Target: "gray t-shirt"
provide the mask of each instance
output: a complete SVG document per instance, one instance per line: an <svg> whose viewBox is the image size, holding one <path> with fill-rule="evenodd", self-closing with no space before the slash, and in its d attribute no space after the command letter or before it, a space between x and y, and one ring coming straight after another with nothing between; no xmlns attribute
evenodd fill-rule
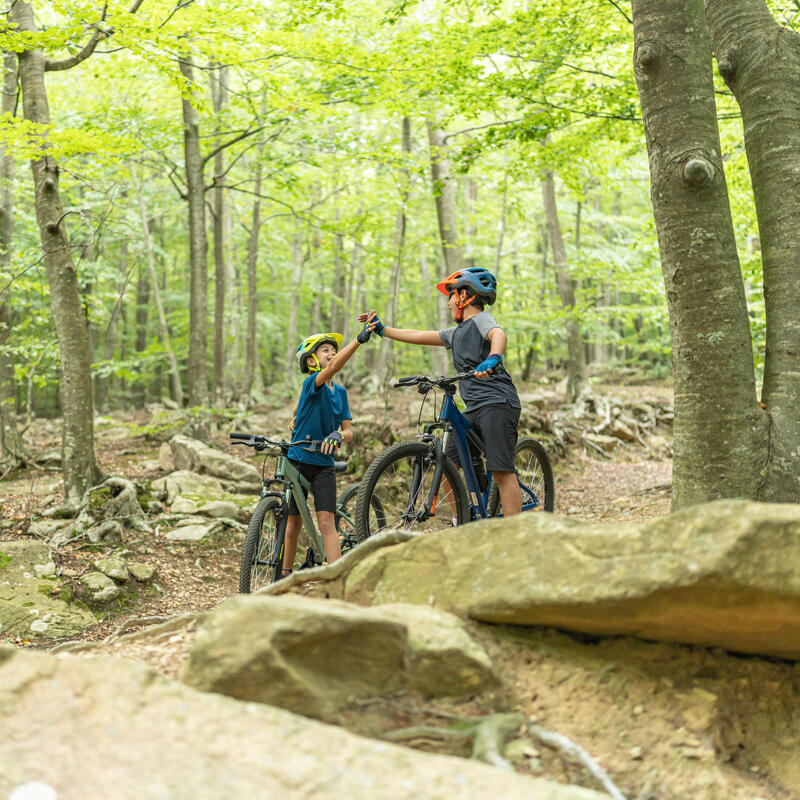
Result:
<svg viewBox="0 0 800 800"><path fill-rule="evenodd" d="M485 310L456 326L438 331L444 347L451 350L453 364L457 372L472 370L491 353L491 344L486 336L490 330L499 326L489 311ZM511 377L501 363L487 379L469 378L460 381L459 390L469 412L486 405L495 404L507 404L514 408L521 408L519 398Z"/></svg>

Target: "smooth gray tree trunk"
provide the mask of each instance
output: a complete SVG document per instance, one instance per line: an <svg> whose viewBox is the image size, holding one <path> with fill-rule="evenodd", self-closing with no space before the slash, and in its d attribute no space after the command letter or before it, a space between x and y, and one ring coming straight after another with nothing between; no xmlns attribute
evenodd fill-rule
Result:
<svg viewBox="0 0 800 800"><path fill-rule="evenodd" d="M800 35L776 23L763 0L705 0L706 16L720 74L735 96L741 110L745 146L753 190L761 246L766 316L766 344L761 398L770 422L769 455L759 499L796 503L800 498Z"/></svg>
<svg viewBox="0 0 800 800"><path fill-rule="evenodd" d="M14 362L8 349L12 325L11 298L12 282L0 277L0 466L4 471L18 463L23 455L23 444L17 428L15 411L16 397L16 385L14 375ZM14 159L0 144L0 274L9 267L14 223ZM15 53L4 53L1 112L13 115L16 103L17 81L17 57Z"/></svg>
<svg viewBox="0 0 800 800"><path fill-rule="evenodd" d="M702 0L632 0L635 45L634 66L648 148L652 200L670 317L675 399L673 509L721 497L758 498L762 471L767 462L767 418L757 405L750 329L721 155L712 80L711 49Z"/></svg>
<svg viewBox="0 0 800 800"><path fill-rule="evenodd" d="M190 406L206 406L208 402L207 361L207 315L208 309L207 286L208 273L207 260L207 242L205 208L205 191L203 181L203 162L200 146L199 116L189 96L183 96L182 101L184 132L184 149L189 225L190 275L190 322L187 376L188 400ZM179 68L186 82L186 91L193 95L195 87L193 64L187 56L179 60Z"/></svg>
<svg viewBox="0 0 800 800"><path fill-rule="evenodd" d="M76 268L73 261L64 223L64 214L59 191L59 166L44 146L44 153L31 162L34 186L36 213L50 294L50 306L59 343L60 357L60 399L63 418L62 435L62 449L65 499L69 502L79 502L87 489L102 477L94 451L91 364L87 327L79 294ZM40 48L18 52L19 75L23 98L23 112L26 120L41 126L50 126L50 117L45 84L45 58ZM20 31L36 31L33 13L30 3L18 0L12 5L11 18Z"/></svg>
<svg viewBox="0 0 800 800"><path fill-rule="evenodd" d="M172 345L161 293L161 287L156 270L152 240L146 207L141 188L136 172L132 169L137 196L148 270L158 317L162 343L167 355L173 396L179 407L183 406L184 394L177 360Z"/></svg>
<svg viewBox="0 0 800 800"><path fill-rule="evenodd" d="M254 179L254 189L255 199L253 204L250 235L248 240L247 285L248 302L245 371L244 390L247 395L260 394L263 388L263 378L259 356L259 348L257 328L258 310L258 287L257 276L259 239L261 224L261 213L262 161L263 145L257 149Z"/></svg>
<svg viewBox="0 0 800 800"><path fill-rule="evenodd" d="M300 302L304 262L301 232L296 232L293 238L292 245L292 280L291 285L294 293L290 300L286 350L284 359L287 379L293 384L295 372L298 368L296 357L297 348L299 344L298 333L298 314Z"/></svg>
<svg viewBox="0 0 800 800"><path fill-rule="evenodd" d="M568 351L566 403L575 403L581 395L589 389L586 367L586 359L579 319L575 315L575 294L556 204L554 176L552 172L547 172L542 183L543 200L548 239L552 247L558 290L562 306L569 315L566 322L566 332Z"/></svg>
<svg viewBox="0 0 800 800"><path fill-rule="evenodd" d="M429 144L433 195L436 207L443 261L448 275L463 267L463 254L458 235L458 221L456 199L456 183L451 174L451 170L443 131L438 128L435 121L428 120L427 125Z"/></svg>

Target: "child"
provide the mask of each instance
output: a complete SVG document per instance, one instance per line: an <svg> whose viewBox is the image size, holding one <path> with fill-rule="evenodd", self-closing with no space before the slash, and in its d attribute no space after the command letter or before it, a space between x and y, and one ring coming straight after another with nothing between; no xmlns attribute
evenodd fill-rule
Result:
<svg viewBox="0 0 800 800"><path fill-rule="evenodd" d="M339 351L343 336L337 333L321 333L309 335L296 350L300 371L308 376L303 383L295 413L292 441L299 442L309 436L314 440L322 440L321 452L310 452L301 447L291 448L290 461L311 484L319 529L322 536L328 564L338 560L341 554L335 523L336 483L334 467L334 453L341 444L352 440L351 418L346 389L332 380L359 347L368 340L371 332L365 327L351 343ZM293 497L289 506L286 526L282 577L291 573L295 557L302 520Z"/></svg>
<svg viewBox="0 0 800 800"><path fill-rule="evenodd" d="M464 268L453 273L436 285L437 290L448 296L448 304L456 326L438 331L424 331L389 327L380 322L375 311L360 316L359 320L368 323L368 330L398 341L433 346L443 346L451 350L453 363L457 373L474 369L474 376L460 381L459 391L466 404L465 415L483 440L486 452L486 465L498 487L505 518L521 512L522 499L514 468L514 456L517 439L517 430L521 407L517 391L509 374L501 364L507 344L506 334L484 307L495 302L497 285L493 274L484 268ZM448 455L459 464L452 438L448 447Z"/></svg>

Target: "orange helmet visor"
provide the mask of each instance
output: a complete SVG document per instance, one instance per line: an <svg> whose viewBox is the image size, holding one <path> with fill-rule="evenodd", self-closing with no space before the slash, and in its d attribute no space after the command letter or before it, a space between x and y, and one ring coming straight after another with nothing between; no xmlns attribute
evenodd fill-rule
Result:
<svg viewBox="0 0 800 800"><path fill-rule="evenodd" d="M452 286L457 283L458 279L462 277L462 271L458 270L436 284L436 289L443 294L449 295L452 290L447 287Z"/></svg>

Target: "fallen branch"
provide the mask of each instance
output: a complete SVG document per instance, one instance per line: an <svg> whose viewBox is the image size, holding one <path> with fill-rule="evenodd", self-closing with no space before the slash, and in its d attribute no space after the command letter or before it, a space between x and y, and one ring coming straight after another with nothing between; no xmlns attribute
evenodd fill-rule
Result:
<svg viewBox="0 0 800 800"><path fill-rule="evenodd" d="M537 739L543 744L559 751L572 760L580 763L600 782L603 787L614 800L627 800L623 794L610 778L605 770L594 761L587 751L562 734L550 731L535 724L529 724L528 729L531 735Z"/></svg>

